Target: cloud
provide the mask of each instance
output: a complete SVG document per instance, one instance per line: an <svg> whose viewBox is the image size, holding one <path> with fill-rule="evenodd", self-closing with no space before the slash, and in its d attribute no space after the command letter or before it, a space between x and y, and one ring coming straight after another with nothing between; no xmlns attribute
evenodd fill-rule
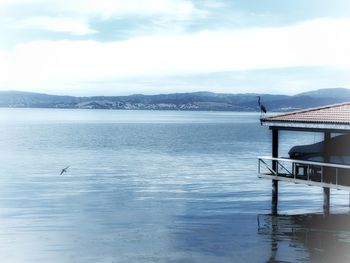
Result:
<svg viewBox="0 0 350 263"><path fill-rule="evenodd" d="M145 15L149 16L161 14L162 15L167 15L174 16L180 18L189 18L195 10L194 4L190 1L180 0L145 0L129 1L119 0L115 1L111 0L87 0L82 3L78 2L76 11L81 12L88 14L92 14L99 15L106 18L113 16L140 15Z"/></svg>
<svg viewBox="0 0 350 263"><path fill-rule="evenodd" d="M55 87L70 83L83 87L85 83L100 81L114 81L155 76L167 76L197 74L206 74L215 72L296 67L321 66L345 68L350 68L350 37L348 33L350 26L350 18L345 19L328 19L311 21L291 26L283 27L217 32L205 31L189 35L139 37L123 41L104 43L93 41L38 41L18 45L10 52L0 52L0 87L11 88Z"/></svg>
<svg viewBox="0 0 350 263"><path fill-rule="evenodd" d="M70 1L54 0L0 0L0 6L19 6L24 5L39 6L49 11L49 13L69 14L72 16L94 16L106 19L112 17L137 16L147 16L158 15L171 16L179 18L187 19L194 14L199 12L191 1L187 0L135 0L131 1L119 0L74 0Z"/></svg>
<svg viewBox="0 0 350 263"><path fill-rule="evenodd" d="M135 0L131 1L119 0L74 0L70 1L54 0L0 0L0 8L3 22L0 27L0 31L4 32L17 40L23 40L23 33L25 29L43 30L53 32L65 32L74 35L89 35L97 32L102 33L94 35L94 39L114 39L118 37L118 33L122 32L123 35L147 34L152 31L162 31L166 30L170 32L175 28L178 31L184 31L184 27L189 21L193 21L198 18L203 18L207 16L208 12L197 8L191 0ZM37 39L40 34L44 36L45 32L29 32L25 34L25 39ZM60 36L51 34L56 39ZM4 42L11 42L5 39ZM45 37L50 37L47 33Z"/></svg>
<svg viewBox="0 0 350 263"><path fill-rule="evenodd" d="M44 16L34 17L26 19L18 23L18 25L14 28L25 29L38 29L51 31L56 32L65 32L70 33L74 35L86 35L96 33L96 31L90 28L89 24L82 18L76 18L58 17L56 18Z"/></svg>

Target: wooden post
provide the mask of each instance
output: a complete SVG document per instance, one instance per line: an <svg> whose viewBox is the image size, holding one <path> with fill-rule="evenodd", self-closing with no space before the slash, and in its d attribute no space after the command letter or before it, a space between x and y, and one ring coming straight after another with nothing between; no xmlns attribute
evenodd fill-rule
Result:
<svg viewBox="0 0 350 263"><path fill-rule="evenodd" d="M323 158L326 163L330 162L330 154L331 148L330 150L331 133L329 132L325 132L324 135L324 147ZM329 214L330 208L330 188L326 187L323 187L323 206L324 214ZM330 182L331 171L325 167L324 172L324 177L328 183L329 180Z"/></svg>
<svg viewBox="0 0 350 263"><path fill-rule="evenodd" d="M276 215L278 211L278 180L272 180L272 214ZM272 132L272 157L277 158L278 156L278 140L279 142L278 133L278 129L273 129ZM277 161L272 161L272 167L273 171L277 172Z"/></svg>

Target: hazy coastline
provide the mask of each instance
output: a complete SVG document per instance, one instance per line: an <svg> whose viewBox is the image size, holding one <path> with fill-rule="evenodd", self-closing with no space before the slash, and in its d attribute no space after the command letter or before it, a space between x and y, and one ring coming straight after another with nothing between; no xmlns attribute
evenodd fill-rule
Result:
<svg viewBox="0 0 350 263"><path fill-rule="evenodd" d="M301 93L292 96L288 95L258 94L253 93L241 94L229 94L206 92L180 93L149 95L144 95L140 94L125 96L104 96L82 97L52 95L37 93L13 91L0 91L0 107L21 108L55 108L78 109L104 109L127 110L165 110L188 111L221 111L252 112L259 111L257 100L257 96L262 97L262 103L267 107L268 111L285 111L320 106L328 104L341 103L350 100L350 89L340 88L324 89Z"/></svg>

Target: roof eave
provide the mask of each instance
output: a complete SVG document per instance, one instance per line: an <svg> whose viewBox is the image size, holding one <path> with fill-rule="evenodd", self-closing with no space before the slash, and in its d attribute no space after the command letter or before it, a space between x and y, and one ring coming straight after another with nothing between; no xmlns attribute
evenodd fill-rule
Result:
<svg viewBox="0 0 350 263"><path fill-rule="evenodd" d="M350 131L350 124L327 123L301 122L296 122L276 121L272 121L262 120L262 125L267 126L271 128L276 127L282 127L288 129L288 128L293 129L299 129L318 130L329 130L346 131Z"/></svg>

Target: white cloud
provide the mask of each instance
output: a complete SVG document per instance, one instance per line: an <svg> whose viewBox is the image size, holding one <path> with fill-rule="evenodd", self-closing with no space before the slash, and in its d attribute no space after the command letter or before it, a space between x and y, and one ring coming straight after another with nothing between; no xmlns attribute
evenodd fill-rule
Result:
<svg viewBox="0 0 350 263"><path fill-rule="evenodd" d="M350 37L348 33L350 18L334 20L317 20L286 27L247 30L228 32L203 32L191 35L141 37L128 40L103 43L92 41L39 41L18 45L10 52L0 52L0 87L8 89L38 88L55 87L61 86L65 83L74 83L83 88L85 83L104 80L124 80L128 78L137 78L153 76L165 76L187 74L197 74L227 71L308 66L323 66L349 68L350 64Z"/></svg>
<svg viewBox="0 0 350 263"><path fill-rule="evenodd" d="M11 5L24 4L28 4L39 3L43 1L41 0L0 0L0 5L6 6L7 5Z"/></svg>
<svg viewBox="0 0 350 263"><path fill-rule="evenodd" d="M161 31L167 31L173 33L173 31L182 32L187 21L207 16L207 11L197 9L191 0L134 0L130 1L120 0L74 0L70 1L60 0L0 0L0 8L6 16L2 19L7 22L1 24L0 28L19 39L24 29L36 29L54 32L66 32L75 35L86 35L96 33L97 30L102 31L105 36L109 30L124 30L128 36L139 34L147 34L151 32L155 35ZM137 29L136 27L129 28L130 24L133 24L133 20L139 21L144 19L153 23L143 25L138 23ZM26 38L33 36L37 37L40 33L36 32L35 34L27 33ZM97 28L90 27L94 22ZM18 11L20 10L27 10L26 12Z"/></svg>
<svg viewBox="0 0 350 263"><path fill-rule="evenodd" d="M74 35L84 35L96 33L96 30L91 29L88 23L85 19L81 18L76 18L58 17L56 18L44 16L38 17L33 17L20 22L14 27L22 29L38 29L51 31L58 32L65 32L70 33Z"/></svg>
<svg viewBox="0 0 350 263"><path fill-rule="evenodd" d="M180 19L182 18L186 19L197 13L201 12L196 9L192 2L188 0L134 0L130 1L120 0L74 0L70 1L54 0L0 0L0 6L28 5L39 5L50 11L55 13L64 14L72 16L95 16L105 18L113 16L146 15L146 16L159 15L172 16Z"/></svg>
<svg viewBox="0 0 350 263"><path fill-rule="evenodd" d="M110 17L114 15L120 16L127 15L157 15L157 14L174 16L180 18L187 18L191 16L195 9L192 2L183 0L139 0L135 1L115 0L88 0L83 2L81 1L77 1L77 5L74 11L82 12L87 14L91 14L100 15L106 18Z"/></svg>

